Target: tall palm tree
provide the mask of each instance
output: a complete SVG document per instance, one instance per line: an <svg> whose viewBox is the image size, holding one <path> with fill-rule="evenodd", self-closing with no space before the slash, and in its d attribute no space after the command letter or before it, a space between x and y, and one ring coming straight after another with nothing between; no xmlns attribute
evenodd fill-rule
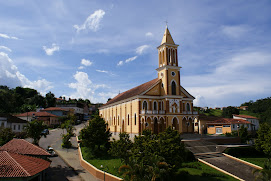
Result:
<svg viewBox="0 0 271 181"><path fill-rule="evenodd" d="M42 131L48 127L42 123L44 122L35 120L34 121L28 122L26 126L24 128L27 134L27 136L33 139L33 144L38 145L39 145L39 141L40 139L43 135L42 136ZM46 135L43 136L46 137Z"/></svg>

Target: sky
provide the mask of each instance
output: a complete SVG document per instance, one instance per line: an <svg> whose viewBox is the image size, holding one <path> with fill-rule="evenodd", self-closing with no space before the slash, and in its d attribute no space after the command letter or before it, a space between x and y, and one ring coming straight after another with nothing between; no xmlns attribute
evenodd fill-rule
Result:
<svg viewBox="0 0 271 181"><path fill-rule="evenodd" d="M160 45L166 25L166 21L175 43L179 45L178 53L181 81L181 85L195 97L194 105L214 107L219 106L237 106L247 101L270 97L271 85L271 0L229 0L225 1L209 0L170 0L166 1L156 0L146 1L116 0L93 1L85 0L78 1L70 0L49 0L45 1L37 0L0 0L0 85L6 85L11 88L18 86L34 88L44 95L50 91L57 97L61 96L88 99L93 103L104 102L120 93L157 77L158 59L158 52L156 48Z"/></svg>

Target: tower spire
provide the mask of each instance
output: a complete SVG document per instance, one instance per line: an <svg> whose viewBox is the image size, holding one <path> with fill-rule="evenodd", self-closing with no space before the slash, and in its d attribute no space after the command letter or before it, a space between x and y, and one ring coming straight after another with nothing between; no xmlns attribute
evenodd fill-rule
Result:
<svg viewBox="0 0 271 181"><path fill-rule="evenodd" d="M161 45L165 43L168 44L170 44L175 45L175 44L172 37L170 33L167 25L167 20L166 22L166 27L163 37L161 44Z"/></svg>

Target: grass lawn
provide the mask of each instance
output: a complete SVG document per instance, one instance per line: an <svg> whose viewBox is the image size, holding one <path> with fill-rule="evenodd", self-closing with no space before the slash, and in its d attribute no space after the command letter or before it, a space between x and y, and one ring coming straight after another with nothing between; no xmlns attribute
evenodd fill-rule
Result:
<svg viewBox="0 0 271 181"><path fill-rule="evenodd" d="M210 112L208 113L204 113L205 115L210 116L216 116L221 117L222 115L222 110L210 109Z"/></svg>
<svg viewBox="0 0 271 181"><path fill-rule="evenodd" d="M258 115L256 113L250 112L246 110L240 110L239 113L241 115L248 115L256 117L258 117Z"/></svg>
<svg viewBox="0 0 271 181"><path fill-rule="evenodd" d="M214 180L223 181L231 181L236 180L236 179L219 171L208 166L200 162L191 162L189 163L184 163L183 166L184 168L179 169L179 173L181 171L186 171L190 174L188 175L180 175L180 177L178 177L182 180L190 180L192 181L196 180L209 181L216 181Z"/></svg>
<svg viewBox="0 0 271 181"><path fill-rule="evenodd" d="M101 170L104 170L100 168L102 164L104 168L106 166L109 168L107 169L106 167L105 171L114 175L122 178L120 174L118 172L118 168L122 165L120 159L113 158L110 156L105 156L100 158L94 159L92 155L87 151L87 148L83 147L81 147L82 154L84 159L91 164L97 168Z"/></svg>
<svg viewBox="0 0 271 181"><path fill-rule="evenodd" d="M267 158L265 157L251 157L245 158L241 157L240 159L241 159L248 162L252 163L261 167L265 166L264 165L264 162L268 161L267 160Z"/></svg>

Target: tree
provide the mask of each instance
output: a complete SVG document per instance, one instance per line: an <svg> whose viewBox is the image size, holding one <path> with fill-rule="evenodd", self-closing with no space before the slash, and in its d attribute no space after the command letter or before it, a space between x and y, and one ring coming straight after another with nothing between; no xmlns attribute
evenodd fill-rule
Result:
<svg viewBox="0 0 271 181"><path fill-rule="evenodd" d="M75 128L74 125L73 127L74 121L70 120L66 120L65 122L61 124L61 128L64 129L66 129L67 134L71 136L74 136L73 130L74 132Z"/></svg>
<svg viewBox="0 0 271 181"><path fill-rule="evenodd" d="M42 136L42 134L41 134L43 130L47 128L47 126L42 123L44 122L35 120L31 122L28 122L26 126L25 125L25 130L27 134L27 136L33 139L33 144L38 145L39 145L39 141ZM46 137L45 134L44 137Z"/></svg>
<svg viewBox="0 0 271 181"><path fill-rule="evenodd" d="M50 92L48 93L47 93L45 97L46 101L46 106L49 107L54 107L56 104L56 99L54 94Z"/></svg>
<svg viewBox="0 0 271 181"><path fill-rule="evenodd" d="M102 118L98 115L96 115L90 122L89 120L89 125L84 128L80 131L80 136L82 140L82 144L87 147L91 149L92 153L97 154L101 153L101 146L106 149L110 139L112 133L110 133L110 130L106 130L107 125L104 120L103 118Z"/></svg>
<svg viewBox="0 0 271 181"><path fill-rule="evenodd" d="M262 123L260 126L259 130L257 132L257 138L255 142L255 146L258 151L263 151L268 158L271 158L271 126L267 123Z"/></svg>
<svg viewBox="0 0 271 181"><path fill-rule="evenodd" d="M0 146L1 146L8 142L14 138L15 134L13 133L11 128L5 128L1 127L0 130Z"/></svg>
<svg viewBox="0 0 271 181"><path fill-rule="evenodd" d="M267 162L264 163L263 169L257 169L253 171L254 176L257 172L258 174L256 176L255 180L268 181L270 181L271 179L271 160L269 159L268 158Z"/></svg>
<svg viewBox="0 0 271 181"><path fill-rule="evenodd" d="M110 147L109 153L113 156L119 157L125 164L128 164L129 158L131 155L131 149L133 145L132 142L129 137L129 134L125 133L120 133L119 136L119 140L115 140L115 138L112 144L111 145L111 149Z"/></svg>
<svg viewBox="0 0 271 181"><path fill-rule="evenodd" d="M230 106L226 108L223 108L222 117L228 118L232 118L233 116L231 115L235 114L239 114L239 110L237 108Z"/></svg>
<svg viewBox="0 0 271 181"><path fill-rule="evenodd" d="M239 136L241 140L242 143L246 143L247 140L249 140L248 132L246 126L245 128L243 124L238 131L239 131Z"/></svg>

